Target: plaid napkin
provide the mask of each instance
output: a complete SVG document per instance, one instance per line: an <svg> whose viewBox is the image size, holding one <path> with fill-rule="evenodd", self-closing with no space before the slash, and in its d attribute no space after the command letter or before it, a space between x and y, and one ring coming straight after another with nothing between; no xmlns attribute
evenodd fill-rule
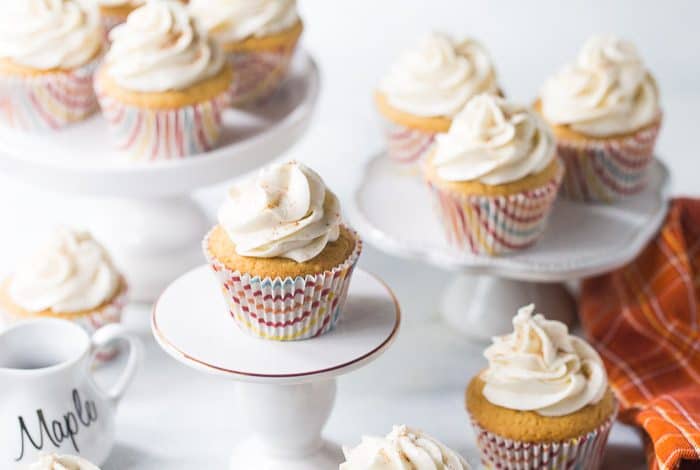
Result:
<svg viewBox="0 0 700 470"><path fill-rule="evenodd" d="M583 327L606 364L611 384L621 404L621 419L645 430L650 469L700 468L700 364L700 209L700 200L678 199L672 201L669 214L661 231L635 260L616 271L584 281L582 286L580 306Z"/></svg>

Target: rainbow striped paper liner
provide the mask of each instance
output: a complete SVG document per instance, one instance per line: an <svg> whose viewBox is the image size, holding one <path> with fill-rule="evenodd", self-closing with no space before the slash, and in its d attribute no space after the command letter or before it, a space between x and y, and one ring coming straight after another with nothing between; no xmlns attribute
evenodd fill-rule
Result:
<svg viewBox="0 0 700 470"><path fill-rule="evenodd" d="M562 195L569 199L581 201L610 203L640 192L645 188L648 180L648 170L653 160L653 152L661 124L660 117L655 124L639 131L634 135L617 139L577 141L559 140L557 146L558 154L565 164L566 171L561 190Z"/></svg>
<svg viewBox="0 0 700 470"><path fill-rule="evenodd" d="M128 287L122 279L123 284L118 294L108 303L84 315L69 318L70 320L83 328L89 335L93 335L98 329L109 324L121 322L123 310L128 302ZM118 347L106 347L97 351L96 358L98 362L105 362L110 360L118 355ZM4 317L8 323L16 323L35 317L24 315L19 315L3 310ZM55 318L60 318L60 315L56 315Z"/></svg>
<svg viewBox="0 0 700 470"><path fill-rule="evenodd" d="M290 63L298 41L298 37L284 45L271 49L256 51L232 51L227 53L228 60L233 70L233 81L230 89L231 105L235 107L242 107L267 100L278 91L287 75Z"/></svg>
<svg viewBox="0 0 700 470"><path fill-rule="evenodd" d="M205 255L222 287L222 292L229 308L229 313L239 327L248 334L261 339L281 341L303 340L319 336L332 330L341 318L352 275L362 249L362 243L355 232L351 230L356 242L355 249L346 261L332 269L318 274L292 278L264 278L231 270L213 256L208 249L209 234L204 239L203 246Z"/></svg>
<svg viewBox="0 0 700 470"><path fill-rule="evenodd" d="M601 465L610 430L617 414L616 410L602 425L582 436L564 441L537 443L518 441L502 437L483 428L472 417L471 421L477 438L477 446L480 452L482 465L488 469L513 470L598 470Z"/></svg>
<svg viewBox="0 0 700 470"><path fill-rule="evenodd" d="M169 109L143 108L124 103L113 97L101 88L100 81L96 80L95 87L102 112L108 124L117 148L135 160L146 161L154 161L176 159L203 153L214 148L219 139L222 126L222 114L229 104L228 92L224 92L211 99L191 105Z"/></svg>
<svg viewBox="0 0 700 470"><path fill-rule="evenodd" d="M489 196L462 194L428 183L449 242L455 248L477 254L498 255L527 248L535 243L540 237L544 230L563 177L563 166L550 181L539 187L505 196Z"/></svg>
<svg viewBox="0 0 700 470"><path fill-rule="evenodd" d="M70 71L59 71L28 76L0 73L0 120L8 126L34 132L54 131L76 122L82 121L97 110L98 105L93 86L93 77L101 58L100 56L87 64Z"/></svg>
<svg viewBox="0 0 700 470"><path fill-rule="evenodd" d="M430 152L434 145L437 133L408 127L394 122L382 116L382 125L387 147L387 155L394 162L401 166L419 168L421 164Z"/></svg>

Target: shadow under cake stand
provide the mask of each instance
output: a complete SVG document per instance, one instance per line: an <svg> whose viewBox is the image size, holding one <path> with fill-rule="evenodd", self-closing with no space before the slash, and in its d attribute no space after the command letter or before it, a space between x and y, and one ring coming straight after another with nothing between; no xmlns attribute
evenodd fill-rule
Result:
<svg viewBox="0 0 700 470"><path fill-rule="evenodd" d="M251 437L235 445L229 469L284 470L326 470L337 467L342 461L341 447L322 438L321 433L333 407L336 390L336 377L360 368L380 356L394 341L400 325L400 310L395 296L383 282L359 269L355 270L341 321L333 331L316 338L301 341L283 342L256 339L238 328L230 316L218 283L208 266L202 266L187 273L169 285L154 305L152 317L152 331L159 345L176 360L199 371L222 376L236 381L237 420L246 423Z"/></svg>
<svg viewBox="0 0 700 470"><path fill-rule="evenodd" d="M265 164L282 154L306 132L321 88L317 65L307 53L300 51L293 58L289 75L279 92L263 104L248 111L229 109L224 112L221 138L216 148L208 152L179 159L148 162L132 161L112 147L107 124L99 113L85 121L55 132L30 134L0 126L0 170L41 187L64 193L79 194L90 199L84 204L85 223L110 250L129 280L131 297L136 300L151 301L178 275L197 265L201 259L201 240L210 224L201 208L190 196L194 190L240 176Z"/></svg>
<svg viewBox="0 0 700 470"><path fill-rule="evenodd" d="M445 290L441 302L441 312L446 321L471 339L483 341L512 330L511 320L518 307L532 303L550 318L572 324L575 318L575 303L563 283L607 272L628 263L640 252L661 226L668 208L669 172L661 161L655 160L650 170L648 187L641 193L611 205L584 204L562 199L557 200L543 237L532 248L498 257L481 256L459 251L448 244L426 184L417 175L400 168L382 152L367 163L349 209L351 220L366 240L387 253L400 257L417 259L458 273Z"/></svg>

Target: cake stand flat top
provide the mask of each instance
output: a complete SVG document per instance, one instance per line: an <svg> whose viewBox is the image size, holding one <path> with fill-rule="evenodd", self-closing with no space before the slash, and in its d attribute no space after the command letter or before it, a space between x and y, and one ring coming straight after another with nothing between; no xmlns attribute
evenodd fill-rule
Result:
<svg viewBox="0 0 700 470"><path fill-rule="evenodd" d="M306 130L315 107L320 88L319 70L313 60L305 51L299 51L293 58L288 76L279 92L265 103L248 110L229 109L224 112L222 134L218 146L209 152L180 159L151 162L132 161L112 147L107 124L99 112L85 121L55 132L29 134L18 130L0 126L0 168L32 183L63 192L73 192L112 196L153 196L178 194L223 181L255 169L280 155L301 137Z"/></svg>
<svg viewBox="0 0 700 470"><path fill-rule="evenodd" d="M386 252L399 256L423 260L443 268L487 274L524 281L555 282L577 279L606 272L627 263L638 254L661 226L668 208L669 173L664 164L657 160L651 166L649 185L642 193L611 205L581 203L560 199L556 202L543 237L531 248L499 257L479 256L457 250L448 245L427 187L418 174L410 174L381 153L369 161L354 196L350 210L351 219L364 238Z"/></svg>
<svg viewBox="0 0 700 470"><path fill-rule="evenodd" d="M400 325L400 309L394 294L381 280L359 269L355 269L341 323L332 331L319 337L303 341L281 342L257 339L240 330L230 316L218 283L208 266L201 266L181 276L166 289L154 305L151 324L153 333L160 346L171 356L186 365L205 372L226 376L241 381L283 384L313 381L345 374L371 361L383 353L395 339Z"/></svg>

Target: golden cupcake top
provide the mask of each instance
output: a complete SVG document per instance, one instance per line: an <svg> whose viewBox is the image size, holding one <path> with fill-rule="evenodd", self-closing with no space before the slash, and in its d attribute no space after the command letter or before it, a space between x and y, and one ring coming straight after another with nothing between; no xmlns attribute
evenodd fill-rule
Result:
<svg viewBox="0 0 700 470"><path fill-rule="evenodd" d="M422 117L452 117L460 111L471 97L481 93L498 93L499 89L493 64L489 55L483 46L474 39L468 38L457 40L446 34L440 33L432 33L422 38L418 44L404 52L392 66L380 82L379 91L390 106L400 111Z"/></svg>
<svg viewBox="0 0 700 470"><path fill-rule="evenodd" d="M647 69L634 44L611 34L592 36L583 46L575 62L567 65L546 81L541 92L541 111L546 120L554 125L567 126L572 130L588 136L603 137L628 134L654 123L660 116L659 94L655 80Z"/></svg>
<svg viewBox="0 0 700 470"><path fill-rule="evenodd" d="M81 66L93 60L101 51L105 39L97 7L86 0L22 0L2 3L5 10L0 17L0 60L5 60L15 65L37 70L70 70Z"/></svg>

